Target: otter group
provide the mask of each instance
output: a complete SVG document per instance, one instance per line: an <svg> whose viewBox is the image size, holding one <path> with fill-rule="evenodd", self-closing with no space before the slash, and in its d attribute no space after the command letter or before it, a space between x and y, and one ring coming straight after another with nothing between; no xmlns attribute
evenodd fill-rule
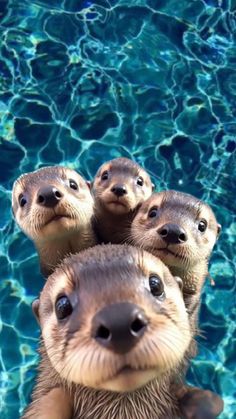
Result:
<svg viewBox="0 0 236 419"><path fill-rule="evenodd" d="M221 228L211 208L205 203L190 195L174 191L153 192L154 186L147 172L135 162L126 158L118 158L102 164L92 182L85 181L76 171L60 166L48 167L20 176L13 185L12 204L13 213L18 224L23 231L34 243L39 255L41 271L47 280L39 298L33 302L33 310L39 322L42 334L39 374L31 401L22 418L63 419L124 419L173 419L182 418L208 419L217 417L223 409L223 402L219 396L209 391L184 385L184 374L188 366L188 358L195 356L197 348L194 338L198 332L198 313L202 288L208 273L208 261Z"/></svg>

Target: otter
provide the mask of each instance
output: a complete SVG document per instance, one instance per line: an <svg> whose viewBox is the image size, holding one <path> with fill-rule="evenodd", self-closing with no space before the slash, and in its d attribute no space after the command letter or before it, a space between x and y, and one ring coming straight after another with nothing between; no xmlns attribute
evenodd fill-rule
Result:
<svg viewBox="0 0 236 419"><path fill-rule="evenodd" d="M183 281L183 296L189 315L192 334L194 336L198 331L198 313L200 305L200 298L203 285L208 273L208 261L221 229L212 210L207 204L191 195L175 191L170 190L154 194L142 204L132 223L131 230L130 242L135 245L147 250L162 260L170 270L172 274L180 277ZM205 410L209 409L205 417L202 412L198 418L208 418L215 417L223 410L223 401L219 396L211 392L179 385L178 383L175 390L181 396L185 391L187 396L182 399L184 409L188 410L187 405L188 395L192 392L191 402L195 403L194 396L198 402L202 397L203 405L206 401ZM187 351L188 358L193 357L197 354L197 347L196 343L193 339ZM183 369L187 371L187 363ZM214 398L214 404L210 403Z"/></svg>
<svg viewBox="0 0 236 419"><path fill-rule="evenodd" d="M117 158L103 164L98 170L92 183L92 187L91 191L94 196L95 202L94 227L100 243L123 243L129 235L131 222L139 205L150 196L154 187L148 174L144 169L135 162L126 158Z"/></svg>
<svg viewBox="0 0 236 419"><path fill-rule="evenodd" d="M108 245L97 245L65 259L48 279L39 298L33 305L34 311L39 320L42 333L41 350L41 359L38 376L31 403L24 414L23 418L92 419L121 419L125 418L140 419L172 419L180 417L177 400L170 388L170 384L175 376L181 374L185 353L192 339L188 316L181 291L181 280L172 276L167 267L157 258L145 251L128 245Z"/></svg>
<svg viewBox="0 0 236 419"><path fill-rule="evenodd" d="M25 234L33 241L39 254L40 264L42 274L46 277L51 273L64 256L70 253L75 253L88 247L96 244L96 239L92 227L92 219L94 202L90 192L90 189L85 180L74 170L61 166L49 166L23 175L18 178L13 185L12 200L12 208L16 221Z"/></svg>
<svg viewBox="0 0 236 419"><path fill-rule="evenodd" d="M175 191L170 190L154 194L142 204L132 223L130 239L131 243L140 247L150 252L161 259L169 268L173 275L179 276L183 281L183 291L186 302L190 301L199 302L201 290L205 279L208 273L208 263L211 253L219 234L221 227L218 223L212 210L207 204L191 195Z"/></svg>

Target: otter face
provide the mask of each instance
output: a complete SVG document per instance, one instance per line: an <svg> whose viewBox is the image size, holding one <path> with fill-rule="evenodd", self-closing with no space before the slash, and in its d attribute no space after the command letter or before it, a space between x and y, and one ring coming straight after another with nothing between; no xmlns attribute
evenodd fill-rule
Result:
<svg viewBox="0 0 236 419"><path fill-rule="evenodd" d="M139 165L131 160L124 158L117 158L102 165L99 169L94 180L92 190L96 202L114 215L121 215L126 214L133 210L141 203L151 195L153 187L153 185L149 176Z"/></svg>
<svg viewBox="0 0 236 419"><path fill-rule="evenodd" d="M153 194L140 208L131 226L131 239L133 244L140 246L157 256L170 268L178 268L184 271L192 268L200 261L207 261L210 255L217 238L220 227L210 207L196 198L190 195L174 191L166 191L159 193Z"/></svg>
<svg viewBox="0 0 236 419"><path fill-rule="evenodd" d="M53 167L46 167L19 177L13 186L12 199L12 209L17 222L26 235L36 242L45 241L62 237L78 232L88 224L93 214L93 200L88 186L83 178L73 170L58 165Z"/></svg>
<svg viewBox="0 0 236 419"><path fill-rule="evenodd" d="M163 374L168 374L179 367L191 338L188 319L179 284L162 262L146 252L128 245L98 245L66 259L48 279L41 294L37 312L47 353L51 363L60 376L68 382L99 389L122 392L132 391L145 385L148 381L161 378Z"/></svg>

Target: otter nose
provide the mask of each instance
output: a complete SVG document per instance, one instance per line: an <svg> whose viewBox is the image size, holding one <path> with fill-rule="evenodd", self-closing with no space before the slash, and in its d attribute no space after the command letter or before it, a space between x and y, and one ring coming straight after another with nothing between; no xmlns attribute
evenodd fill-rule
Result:
<svg viewBox="0 0 236 419"><path fill-rule="evenodd" d="M125 186L126 185L118 184L116 185L114 185L111 190L117 197L120 197L126 194L127 194L127 190Z"/></svg>
<svg viewBox="0 0 236 419"><path fill-rule="evenodd" d="M116 304L112 304L104 308L97 313L93 319L92 328L92 334L95 339L100 345L117 353L124 354L131 350L141 338L144 333L148 323L148 321L143 310L135 304L127 303L118 303Z"/></svg>
<svg viewBox="0 0 236 419"><path fill-rule="evenodd" d="M48 207L52 208L56 206L63 196L63 194L56 188L52 186L44 186L46 187L42 187L38 192L37 201L37 203L41 205L41 206Z"/></svg>
<svg viewBox="0 0 236 419"><path fill-rule="evenodd" d="M158 230L159 235L161 236L164 241L170 244L178 244L187 241L187 235L184 229L178 225L169 223L164 225L160 228Z"/></svg>

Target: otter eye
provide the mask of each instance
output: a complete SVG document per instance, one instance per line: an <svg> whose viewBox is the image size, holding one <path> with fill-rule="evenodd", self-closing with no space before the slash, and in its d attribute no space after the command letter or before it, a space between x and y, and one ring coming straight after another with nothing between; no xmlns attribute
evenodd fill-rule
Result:
<svg viewBox="0 0 236 419"><path fill-rule="evenodd" d="M101 180L107 180L108 178L108 171L107 170L103 172L101 176Z"/></svg>
<svg viewBox="0 0 236 419"><path fill-rule="evenodd" d="M158 212L158 208L157 207L153 207L149 210L148 215L149 216L147 217L152 218L156 217Z"/></svg>
<svg viewBox="0 0 236 419"><path fill-rule="evenodd" d="M19 202L20 207L24 207L27 202L26 198L22 195L20 195L18 200Z"/></svg>
<svg viewBox="0 0 236 419"><path fill-rule="evenodd" d="M70 188L74 190L78 190L78 186L76 182L74 180L70 179L69 180L69 184Z"/></svg>
<svg viewBox="0 0 236 419"><path fill-rule="evenodd" d="M207 226L207 221L203 219L202 221L201 219L198 225L198 229L200 232L204 232L206 230Z"/></svg>
<svg viewBox="0 0 236 419"><path fill-rule="evenodd" d="M139 186L143 186L144 182L143 178L142 177L138 177L137 182L137 183Z"/></svg>
<svg viewBox="0 0 236 419"><path fill-rule="evenodd" d="M164 286L162 281L158 275L151 274L149 278L149 284L152 295L158 297L164 297Z"/></svg>
<svg viewBox="0 0 236 419"><path fill-rule="evenodd" d="M72 313L73 309L71 304L67 296L62 296L58 298L55 305L56 317L57 315L58 320L62 320L67 317Z"/></svg>

